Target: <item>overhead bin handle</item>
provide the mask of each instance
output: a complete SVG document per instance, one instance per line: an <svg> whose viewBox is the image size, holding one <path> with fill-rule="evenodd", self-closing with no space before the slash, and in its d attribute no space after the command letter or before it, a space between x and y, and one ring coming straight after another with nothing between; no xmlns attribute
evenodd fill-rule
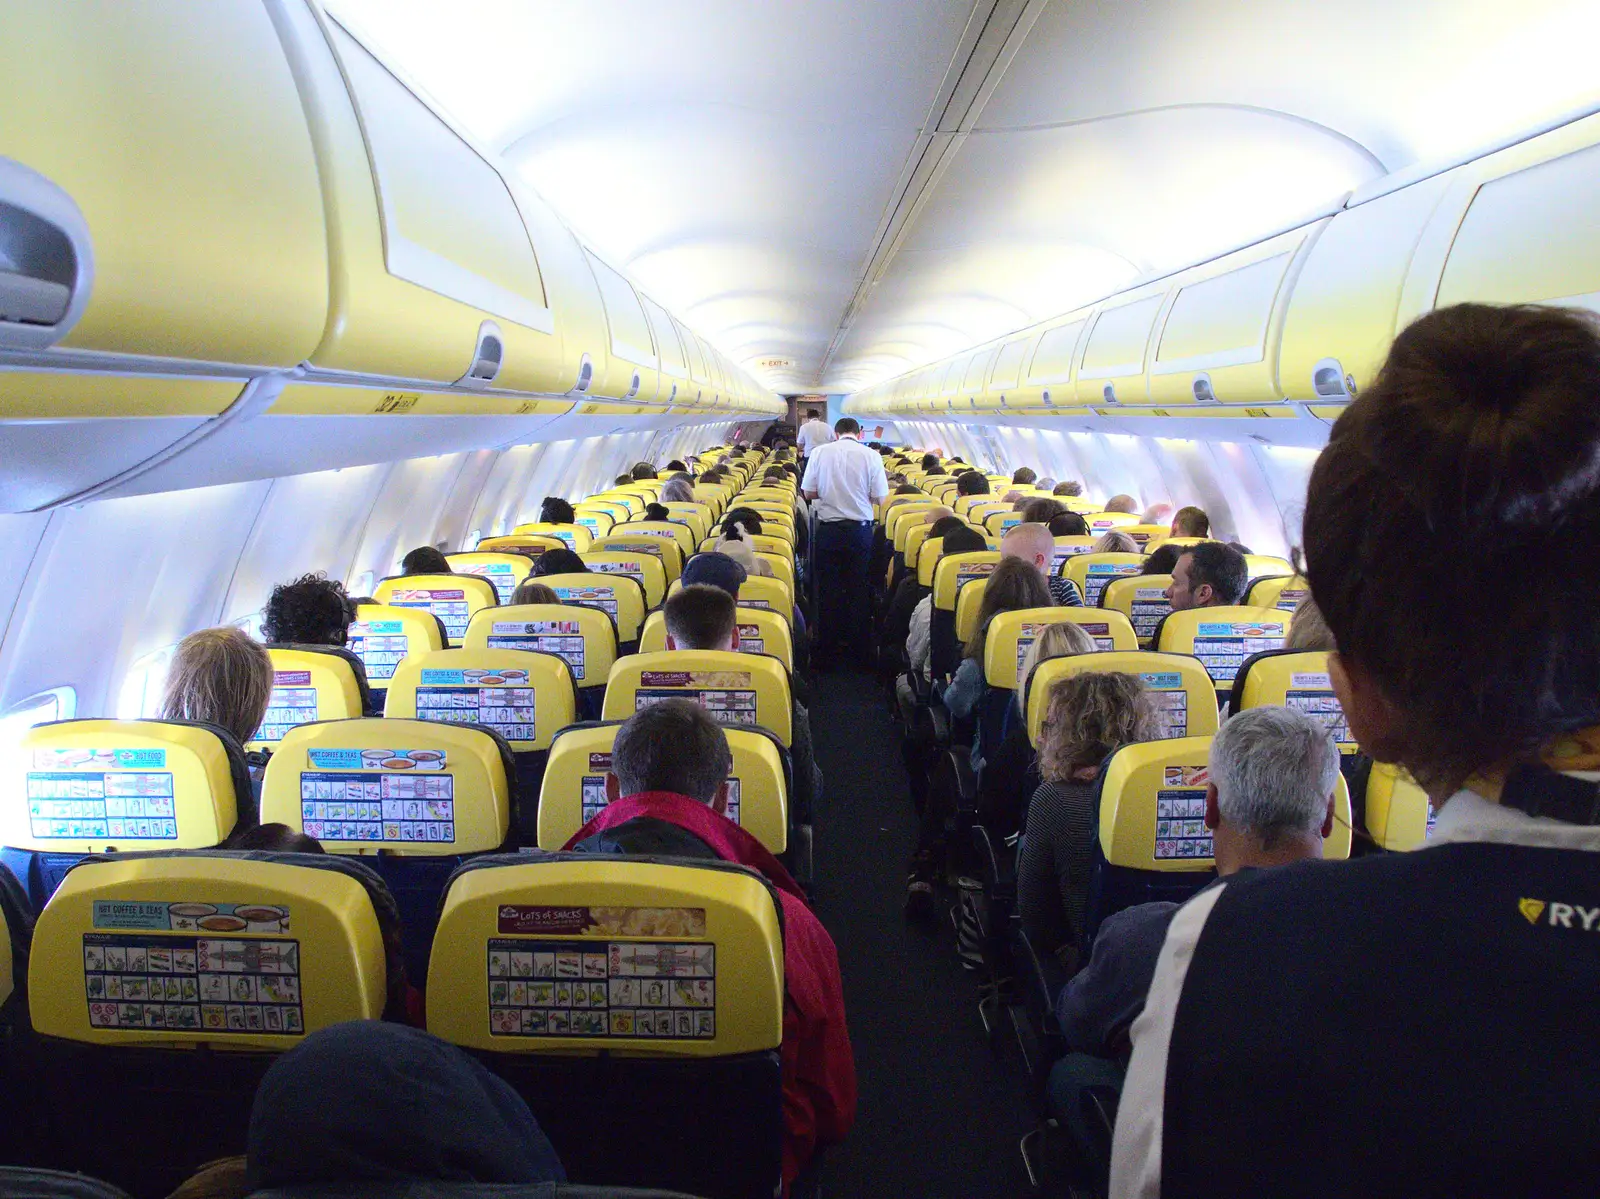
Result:
<svg viewBox="0 0 1600 1199"><path fill-rule="evenodd" d="M79 319L88 303L93 281L93 259L88 224L71 196L44 176L14 160L0 156L0 349L46 349L66 335Z"/></svg>
<svg viewBox="0 0 1600 1199"><path fill-rule="evenodd" d="M462 386L484 385L493 382L502 368L504 356L504 339L500 328L496 322L487 319L480 324L471 364L466 374L456 382Z"/></svg>
<svg viewBox="0 0 1600 1199"><path fill-rule="evenodd" d="M1312 382L1315 395L1320 399L1355 399L1358 392L1357 382L1353 374L1347 373L1337 358L1326 358L1316 362L1312 372Z"/></svg>

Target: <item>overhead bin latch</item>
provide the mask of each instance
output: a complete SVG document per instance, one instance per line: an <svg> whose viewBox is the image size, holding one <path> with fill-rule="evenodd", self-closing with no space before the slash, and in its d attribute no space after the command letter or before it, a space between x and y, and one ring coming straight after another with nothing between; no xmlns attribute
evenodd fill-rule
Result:
<svg viewBox="0 0 1600 1199"><path fill-rule="evenodd" d="M1192 384L1193 397L1196 404L1209 404L1214 405L1220 402L1214 391L1211 379L1208 373L1200 372L1195 375Z"/></svg>
<svg viewBox="0 0 1600 1199"><path fill-rule="evenodd" d="M1354 375L1346 372L1337 358L1325 358L1316 363L1312 372L1312 384L1316 397L1323 399L1353 399L1357 398L1358 388Z"/></svg>
<svg viewBox="0 0 1600 1199"><path fill-rule="evenodd" d="M12 159L0 157L0 349L44 350L62 339L75 325L88 304L93 282L93 259L88 224L71 196L44 176Z"/></svg>
<svg viewBox="0 0 1600 1199"><path fill-rule="evenodd" d="M1104 384L1102 392L1103 403L1107 405L1118 405L1120 402L1116 395L1114 384L1111 381Z"/></svg>
<svg viewBox="0 0 1600 1199"><path fill-rule="evenodd" d="M594 370L592 360L589 354L584 353L581 358L577 381L571 391L575 393L586 393L592 384Z"/></svg>
<svg viewBox="0 0 1600 1199"><path fill-rule="evenodd" d="M494 321L486 320L481 323L477 336L472 362L467 372L456 383L461 386L482 385L492 383L499 374L503 364L504 344L500 328Z"/></svg>
<svg viewBox="0 0 1600 1199"><path fill-rule="evenodd" d="M641 387L641 377L638 371L633 371L631 378L631 382L629 390L623 398L631 400L637 396Z"/></svg>

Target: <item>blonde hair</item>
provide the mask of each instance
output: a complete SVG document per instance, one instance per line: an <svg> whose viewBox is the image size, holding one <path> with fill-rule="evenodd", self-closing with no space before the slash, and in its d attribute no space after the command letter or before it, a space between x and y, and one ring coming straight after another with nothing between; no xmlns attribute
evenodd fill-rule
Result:
<svg viewBox="0 0 1600 1199"><path fill-rule="evenodd" d="M1138 553L1140 548L1131 535L1114 530L1109 530L1100 537L1092 546L1090 553Z"/></svg>
<svg viewBox="0 0 1600 1199"><path fill-rule="evenodd" d="M1058 622L1047 627L1030 645L1019 669L1017 690L1020 697L1025 695L1033 674L1040 663L1054 658L1096 652L1099 645L1081 626L1073 622Z"/></svg>
<svg viewBox="0 0 1600 1199"><path fill-rule="evenodd" d="M238 628L217 627L190 634L179 643L168 674L160 714L161 719L198 721L220 726L234 735L242 743L253 738L267 712L274 681L273 665L265 648Z"/></svg>
<svg viewBox="0 0 1600 1199"><path fill-rule="evenodd" d="M1121 745L1158 739L1159 727L1153 693L1138 677L1130 674L1088 672L1060 679L1050 688L1037 760L1041 777L1050 782L1068 782L1076 769L1099 765Z"/></svg>
<svg viewBox="0 0 1600 1199"><path fill-rule="evenodd" d="M773 571L771 565L757 556L752 543L746 540L724 537L715 544L713 550L735 560L745 569L748 576L773 576ZM735 528L744 535L744 526L736 521Z"/></svg>
<svg viewBox="0 0 1600 1199"><path fill-rule="evenodd" d="M1293 613L1289 631L1284 644L1284 649L1299 651L1337 651L1337 646L1333 635L1311 595L1307 595L1300 600Z"/></svg>

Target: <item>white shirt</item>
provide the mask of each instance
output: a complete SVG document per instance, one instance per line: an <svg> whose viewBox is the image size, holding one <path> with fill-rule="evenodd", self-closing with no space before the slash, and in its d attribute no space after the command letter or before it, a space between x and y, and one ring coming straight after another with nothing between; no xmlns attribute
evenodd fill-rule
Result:
<svg viewBox="0 0 1600 1199"><path fill-rule="evenodd" d="M833 431L821 418L813 418L803 423L797 431L796 440L802 456L808 456L814 447L833 442L835 438Z"/></svg>
<svg viewBox="0 0 1600 1199"><path fill-rule="evenodd" d="M1161 1182L1164 1094L1169 1052L1177 1008L1185 977L1206 922L1224 888L1217 886L1191 899L1176 914L1169 929L1143 1011L1130 1028L1133 1051L1119 1103L1112 1155L1109 1193L1113 1199L1160 1199ZM1571 825L1504 807L1463 789L1441 805L1429 845L1453 842L1495 842L1528 846L1600 852L1600 827ZM1596 781L1593 775L1575 771L1576 776Z"/></svg>
<svg viewBox="0 0 1600 1199"><path fill-rule="evenodd" d="M870 521L874 519L873 502L888 497L889 489L881 455L861 443L855 435L845 435L837 440L821 445L809 456L801 487L802 492L818 494L813 506L816 517L823 521L845 520Z"/></svg>

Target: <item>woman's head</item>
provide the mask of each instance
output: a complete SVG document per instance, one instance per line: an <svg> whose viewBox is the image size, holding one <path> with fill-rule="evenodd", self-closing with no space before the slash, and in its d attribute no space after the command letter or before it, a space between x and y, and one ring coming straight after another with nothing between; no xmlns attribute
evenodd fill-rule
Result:
<svg viewBox="0 0 1600 1199"><path fill-rule="evenodd" d="M1047 525L1057 517L1068 513L1068 509L1058 501L1048 496L1040 496L1028 499L1021 506L1020 511L1023 523L1037 523Z"/></svg>
<svg viewBox="0 0 1600 1199"><path fill-rule="evenodd" d="M660 500L665 503L690 503L694 502L693 488L692 481L685 477L672 476L661 485Z"/></svg>
<svg viewBox="0 0 1600 1199"><path fill-rule="evenodd" d="M725 555L741 565L748 576L762 575L769 576L773 573L769 564L757 556L752 543L729 534L715 544L713 552Z"/></svg>
<svg viewBox="0 0 1600 1199"><path fill-rule="evenodd" d="M1090 530L1086 520L1081 514L1067 512L1053 518L1047 523L1052 536L1090 536Z"/></svg>
<svg viewBox="0 0 1600 1199"><path fill-rule="evenodd" d="M300 644L341 646L346 644L348 626L355 618L355 611L342 584L315 572L275 587L264 610L262 626L262 639L269 644Z"/></svg>
<svg viewBox="0 0 1600 1199"><path fill-rule="evenodd" d="M1312 596L1306 595L1297 605L1293 613L1290 629L1284 644L1285 649L1297 651L1335 651L1338 647Z"/></svg>
<svg viewBox="0 0 1600 1199"><path fill-rule="evenodd" d="M565 499L557 496L546 496L540 507L539 520L544 523L568 525L575 523L575 511L572 504Z"/></svg>
<svg viewBox="0 0 1600 1199"><path fill-rule="evenodd" d="M408 552L402 559L400 565L400 574L404 576L432 574L447 574L452 573L450 565L444 554L434 546L422 546Z"/></svg>
<svg viewBox="0 0 1600 1199"><path fill-rule="evenodd" d="M631 478L636 481L648 481L657 479L657 472L651 464L644 462L638 462L631 468Z"/></svg>
<svg viewBox="0 0 1600 1199"><path fill-rule="evenodd" d="M1045 580L1033 563L1019 558L1002 558L988 577L978 613L976 630L966 648L965 656L981 660L989 623L998 613L1053 605L1053 601Z"/></svg>
<svg viewBox="0 0 1600 1199"><path fill-rule="evenodd" d="M1160 732L1153 694L1136 675L1089 672L1062 678L1052 685L1047 701L1038 755L1040 775L1050 782L1066 782L1100 766L1121 745L1156 739Z"/></svg>
<svg viewBox="0 0 1600 1199"><path fill-rule="evenodd" d="M1025 695L1037 665L1053 658L1096 652L1098 647L1094 639L1078 624L1068 621L1051 624L1030 644L1019 669L1018 680L1018 695Z"/></svg>
<svg viewBox="0 0 1600 1199"><path fill-rule="evenodd" d="M547 604L561 604L560 597L552 588L531 576L518 585L511 599L512 605Z"/></svg>
<svg viewBox="0 0 1600 1199"><path fill-rule="evenodd" d="M231 732L241 743L250 740L260 726L267 710L274 681L272 662L265 648L236 627L217 627L190 634L179 643L168 673L160 713L161 719L199 721L219 726Z"/></svg>
<svg viewBox="0 0 1600 1199"><path fill-rule="evenodd" d="M735 540L747 535L762 535L762 525L760 514L751 508L741 506L729 510L721 523L722 536Z"/></svg>
<svg viewBox="0 0 1600 1199"><path fill-rule="evenodd" d="M530 573L530 577L539 577L575 573L583 573L588 571L587 565L575 551L565 548L548 550L535 559L534 565Z"/></svg>
<svg viewBox="0 0 1600 1199"><path fill-rule="evenodd" d="M1115 530L1109 530L1100 537L1091 548L1092 553L1139 553L1138 543L1129 535Z"/></svg>
<svg viewBox="0 0 1600 1199"><path fill-rule="evenodd" d="M1493 771L1536 754L1556 733L1600 724L1600 627L1592 607L1600 582L1600 339L1591 317L1552 308L1460 305L1426 315L1399 334L1380 373L1338 420L1309 480L1303 545L1311 590L1339 648L1332 677L1356 739L1376 758L1404 764L1437 799L1481 770ZM1538 587L1507 586L1537 564L1554 561L1563 569L1540 572Z"/></svg>

